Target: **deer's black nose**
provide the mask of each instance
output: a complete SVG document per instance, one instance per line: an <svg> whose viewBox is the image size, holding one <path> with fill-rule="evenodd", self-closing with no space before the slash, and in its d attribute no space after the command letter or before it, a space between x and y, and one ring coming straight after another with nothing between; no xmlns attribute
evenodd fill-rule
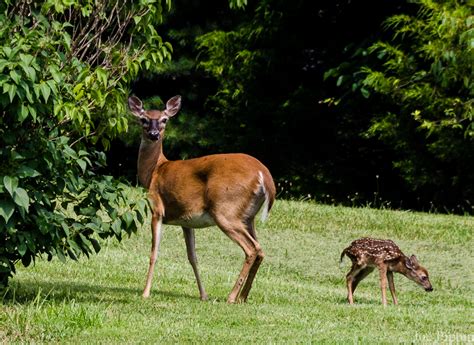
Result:
<svg viewBox="0 0 474 345"><path fill-rule="evenodd" d="M148 134L149 139L154 140L158 140L160 138L160 134L159 130L155 129L157 130L151 130Z"/></svg>
<svg viewBox="0 0 474 345"><path fill-rule="evenodd" d="M433 291L433 287L429 286L431 287L425 288L425 291L430 292L431 292Z"/></svg>

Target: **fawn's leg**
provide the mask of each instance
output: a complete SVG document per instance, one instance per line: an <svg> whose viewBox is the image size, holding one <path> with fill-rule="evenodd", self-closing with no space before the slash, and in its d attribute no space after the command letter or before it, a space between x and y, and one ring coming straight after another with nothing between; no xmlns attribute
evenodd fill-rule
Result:
<svg viewBox="0 0 474 345"><path fill-rule="evenodd" d="M142 297L146 298L150 296L150 293L153 276L154 269L155 265L158 255L161 239L162 233L162 219L153 213L151 222L152 234L152 245L150 257L149 266L146 283Z"/></svg>
<svg viewBox="0 0 474 345"><path fill-rule="evenodd" d="M208 296L202 284L197 266L197 259L195 247L195 238L194 229L190 228L182 227L185 239L186 246L188 259L191 265L194 272L198 287L200 295L200 299L204 301L204 300L208 300Z"/></svg>
<svg viewBox="0 0 474 345"><path fill-rule="evenodd" d="M393 272L389 271L387 273L387 277L389 286L393 301L394 305L397 305L398 303L395 291L395 287L394 283Z"/></svg>
<svg viewBox="0 0 474 345"><path fill-rule="evenodd" d="M361 266L354 262L353 263L351 269L346 276L346 284L348 292L347 298L350 305L354 304L353 299L353 290L352 288L355 277L359 274L359 272L365 268L364 266Z"/></svg>
<svg viewBox="0 0 474 345"><path fill-rule="evenodd" d="M387 276L387 266L383 264L382 264L378 266L379 270L380 278L380 284L382 295L382 303L385 307L387 304L386 296Z"/></svg>
<svg viewBox="0 0 474 345"><path fill-rule="evenodd" d="M359 283L369 275L374 269L373 267L367 267L363 269L354 277L354 279L352 283L352 293L354 293Z"/></svg>

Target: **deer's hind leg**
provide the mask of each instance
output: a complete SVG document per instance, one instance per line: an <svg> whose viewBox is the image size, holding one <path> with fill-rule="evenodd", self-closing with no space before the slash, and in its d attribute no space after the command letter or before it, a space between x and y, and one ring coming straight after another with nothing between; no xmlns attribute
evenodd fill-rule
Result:
<svg viewBox="0 0 474 345"><path fill-rule="evenodd" d="M246 281L240 293L239 300L246 301L254 279L262 261L263 261L265 254L261 249L257 252L257 256L250 270ZM253 219L247 221L247 228L249 233L252 237L258 243L257 236L256 238L255 223Z"/></svg>
<svg viewBox="0 0 474 345"><path fill-rule="evenodd" d="M356 278L360 272L366 268L366 266L363 266L356 263L358 262L353 261L351 269L346 276L346 284L348 292L347 298L350 305L354 304L353 299L353 293L357 284L363 279L359 279L356 283ZM353 290L353 288L354 284L355 286Z"/></svg>
<svg viewBox="0 0 474 345"><path fill-rule="evenodd" d="M245 254L245 260L241 271L235 284L228 297L227 303L235 303L238 299L240 293L249 276L251 270L254 277L258 269L258 265L252 270L253 267L257 259L261 261L264 255L259 243L253 238L247 229L245 222L239 219L227 217L221 215L215 217L216 222L220 229L231 239L241 247ZM246 287L247 296L250 289L251 282L249 282L250 286Z"/></svg>
<svg viewBox="0 0 474 345"><path fill-rule="evenodd" d="M354 293L359 283L371 273L374 269L374 267L367 267L359 271L359 272L354 278L352 282L352 293Z"/></svg>

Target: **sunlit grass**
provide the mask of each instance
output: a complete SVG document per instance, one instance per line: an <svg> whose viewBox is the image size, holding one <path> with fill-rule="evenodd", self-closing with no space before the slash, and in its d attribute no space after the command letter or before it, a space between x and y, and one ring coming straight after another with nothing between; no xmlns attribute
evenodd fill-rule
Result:
<svg viewBox="0 0 474 345"><path fill-rule="evenodd" d="M19 268L0 304L0 342L8 342L169 343L183 342L204 343L307 343L312 342L343 343L395 343L402 342L431 343L456 336L458 340L473 340L474 328L472 322L474 281L472 247L473 217L466 217L327 206L306 202L278 201L266 223L258 225L258 235L266 255L247 303L240 305L226 305L226 300L243 262L243 252L217 228L199 229L196 233L199 266L210 300L201 303L191 268L187 261L184 242L180 227L166 227L151 296L147 301L141 298L148 261L150 237L148 228L120 243L106 241L101 252L90 259L67 263L38 261L35 267ZM422 264L428 268L435 291L428 294L402 276L395 276L400 306L382 307L376 273L369 276L355 293L355 307L346 305L344 279L349 267L347 260L341 270L338 263L340 253L354 238L369 236L394 239L406 254L416 254Z"/></svg>

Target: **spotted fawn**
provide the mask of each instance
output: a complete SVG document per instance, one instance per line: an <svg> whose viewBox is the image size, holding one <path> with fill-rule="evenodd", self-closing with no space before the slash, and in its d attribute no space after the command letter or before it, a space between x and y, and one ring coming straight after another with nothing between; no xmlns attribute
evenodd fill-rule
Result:
<svg viewBox="0 0 474 345"><path fill-rule="evenodd" d="M395 292L393 276L393 272L401 273L409 279L420 285L427 291L432 291L433 289L429 279L427 270L420 265L415 255L409 257L405 255L393 241L368 238L362 238L352 242L350 246L343 250L340 259L341 263L345 254L352 260L352 267L346 277L349 304L353 304L353 294L358 284L376 268L378 268L380 276L380 283L382 294L382 302L385 307L387 304L386 293L387 279L394 305L398 304Z"/></svg>

